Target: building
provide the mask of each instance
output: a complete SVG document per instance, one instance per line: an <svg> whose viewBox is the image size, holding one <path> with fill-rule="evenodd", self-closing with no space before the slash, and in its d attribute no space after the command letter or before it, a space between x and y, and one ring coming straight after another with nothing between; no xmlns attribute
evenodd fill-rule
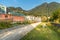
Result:
<svg viewBox="0 0 60 40"><path fill-rule="evenodd" d="M37 17L29 15L30 16L25 16L26 19L32 21L41 22L41 17Z"/></svg>
<svg viewBox="0 0 60 40"><path fill-rule="evenodd" d="M39 16L35 17L35 19L34 20L38 22L41 22L41 17L37 17Z"/></svg>
<svg viewBox="0 0 60 40"><path fill-rule="evenodd" d="M8 19L8 21L19 22L17 21L24 22L25 20L25 18L23 14L21 13L11 12L8 14L2 14L4 13L0 14L0 21L7 21Z"/></svg>
<svg viewBox="0 0 60 40"><path fill-rule="evenodd" d="M12 12L8 12L7 14L7 7L3 5L0 4L0 21L7 21L7 20L15 22L19 21L23 22L25 19L24 15L22 13Z"/></svg>
<svg viewBox="0 0 60 40"><path fill-rule="evenodd" d="M1 15L0 13L0 21L4 21L11 20L12 22L12 16L11 15L2 13Z"/></svg>
<svg viewBox="0 0 60 40"><path fill-rule="evenodd" d="M34 20L35 17L33 16L28 15L30 16L25 16L27 20Z"/></svg>
<svg viewBox="0 0 60 40"><path fill-rule="evenodd" d="M12 19L14 22L21 21L21 22L25 21L25 16L24 18L25 15L21 13L14 12L10 12L7 14L11 15Z"/></svg>
<svg viewBox="0 0 60 40"><path fill-rule="evenodd" d="M5 14L6 13L6 9L7 7L1 4L0 5L0 13L4 13Z"/></svg>

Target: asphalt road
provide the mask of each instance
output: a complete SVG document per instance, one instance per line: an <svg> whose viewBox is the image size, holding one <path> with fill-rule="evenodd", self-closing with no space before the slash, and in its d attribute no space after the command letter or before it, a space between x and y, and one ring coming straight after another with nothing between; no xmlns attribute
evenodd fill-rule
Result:
<svg viewBox="0 0 60 40"><path fill-rule="evenodd" d="M12 30L11 28L4 32L1 32L0 35L0 40L19 40L20 39L33 29L39 24L42 22L37 22L39 23L35 23L28 25L24 25L20 27L19 26L15 27L16 28Z"/></svg>

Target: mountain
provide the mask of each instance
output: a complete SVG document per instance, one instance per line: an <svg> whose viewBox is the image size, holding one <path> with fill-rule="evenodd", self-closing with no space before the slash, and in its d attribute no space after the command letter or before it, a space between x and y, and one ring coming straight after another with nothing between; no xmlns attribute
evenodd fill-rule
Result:
<svg viewBox="0 0 60 40"><path fill-rule="evenodd" d="M7 7L7 13L10 12L16 12L21 13L27 15L29 14L28 11L24 10L20 7Z"/></svg>
<svg viewBox="0 0 60 40"><path fill-rule="evenodd" d="M10 12L8 11L13 11L25 14L25 15L29 15L40 16L44 16L42 15L49 16L53 14L51 13L58 9L60 9L60 3L55 2L47 3L46 2L42 4L37 6L36 7L32 9L27 11L22 9L21 7L10 7L6 8L9 10L6 11Z"/></svg>
<svg viewBox="0 0 60 40"><path fill-rule="evenodd" d="M46 15L47 16L48 15L49 16L53 14L51 13L58 9L60 9L60 3L55 2L47 3L46 2L30 10L29 11L30 14L37 16Z"/></svg>

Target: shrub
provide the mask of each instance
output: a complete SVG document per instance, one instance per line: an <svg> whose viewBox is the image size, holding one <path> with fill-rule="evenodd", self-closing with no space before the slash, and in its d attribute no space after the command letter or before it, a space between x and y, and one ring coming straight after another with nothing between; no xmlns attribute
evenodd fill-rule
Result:
<svg viewBox="0 0 60 40"><path fill-rule="evenodd" d="M0 22L0 29L3 29L12 27L12 24L9 22Z"/></svg>

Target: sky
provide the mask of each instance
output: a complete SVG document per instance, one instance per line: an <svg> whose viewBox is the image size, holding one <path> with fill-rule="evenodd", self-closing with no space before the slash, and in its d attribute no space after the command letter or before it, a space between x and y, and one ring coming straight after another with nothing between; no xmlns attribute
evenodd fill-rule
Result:
<svg viewBox="0 0 60 40"><path fill-rule="evenodd" d="M42 3L46 2L50 3L51 2L59 2L60 4L60 0L0 0L0 4L4 5L8 7L12 6L13 7L20 7L25 10L29 10L37 6L42 4Z"/></svg>

